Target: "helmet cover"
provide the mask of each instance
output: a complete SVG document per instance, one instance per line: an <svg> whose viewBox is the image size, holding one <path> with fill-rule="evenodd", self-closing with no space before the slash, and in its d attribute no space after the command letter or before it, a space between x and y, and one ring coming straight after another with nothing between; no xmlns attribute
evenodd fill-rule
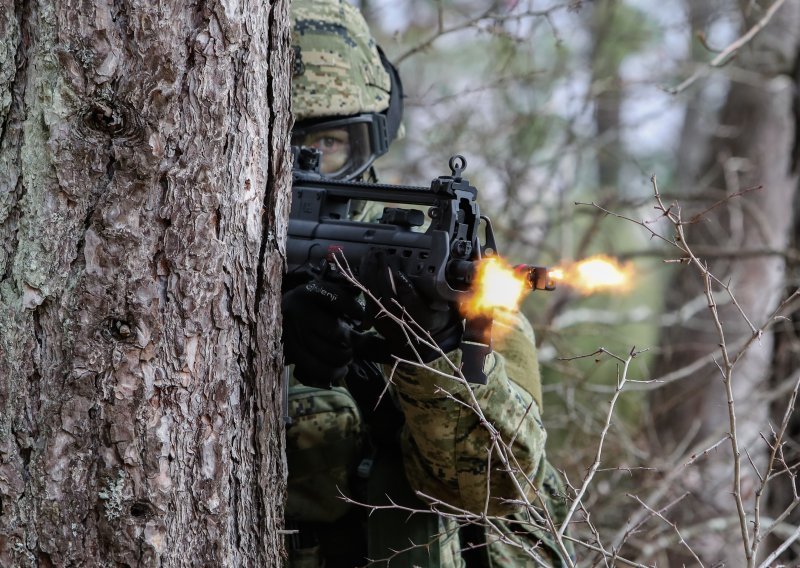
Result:
<svg viewBox="0 0 800 568"><path fill-rule="evenodd" d="M293 0L290 9L294 57L292 87L292 103L296 121L300 122L328 117L347 116L363 113L382 112L390 106L391 80L383 65L375 42L361 13L344 0Z"/></svg>

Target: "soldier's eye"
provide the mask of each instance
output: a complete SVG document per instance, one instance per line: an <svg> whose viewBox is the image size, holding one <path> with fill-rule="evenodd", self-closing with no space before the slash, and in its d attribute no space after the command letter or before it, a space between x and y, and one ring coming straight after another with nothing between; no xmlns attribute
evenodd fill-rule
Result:
<svg viewBox="0 0 800 568"><path fill-rule="evenodd" d="M337 171L348 162L350 151L349 134L346 129L335 129L315 133L308 136L304 142L304 145L313 147L318 149L322 152L321 173L332 173Z"/></svg>
<svg viewBox="0 0 800 568"><path fill-rule="evenodd" d="M343 141L331 136L326 136L320 140L321 149L330 150L337 150L342 143L343 145Z"/></svg>

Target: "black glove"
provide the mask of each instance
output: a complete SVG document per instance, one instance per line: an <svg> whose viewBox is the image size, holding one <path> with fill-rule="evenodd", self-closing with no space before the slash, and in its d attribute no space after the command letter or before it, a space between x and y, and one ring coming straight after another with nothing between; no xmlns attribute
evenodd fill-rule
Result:
<svg viewBox="0 0 800 568"><path fill-rule="evenodd" d="M395 256L386 255L383 251L376 251L366 256L360 268L361 281L380 302L383 308L406 321L414 320L421 330L412 323L410 329L403 330L402 326L386 315L380 313L380 307L368 298L366 307L368 319L376 329L388 342L391 353L406 359L417 360L417 353L422 361L426 363L438 358L441 354L440 350L446 353L459 345L463 331L462 319L455 304L427 298L423 294L400 268L399 259ZM440 349L424 344L415 334L429 342L424 332L429 334Z"/></svg>
<svg viewBox="0 0 800 568"><path fill-rule="evenodd" d="M344 378L354 355L354 346L369 351L368 337L355 331L354 326L364 317L364 307L358 296L358 291L348 283L330 282L326 280L312 280L283 294L282 302L283 318L283 340L286 363L295 363L294 376L300 383L325 389Z"/></svg>

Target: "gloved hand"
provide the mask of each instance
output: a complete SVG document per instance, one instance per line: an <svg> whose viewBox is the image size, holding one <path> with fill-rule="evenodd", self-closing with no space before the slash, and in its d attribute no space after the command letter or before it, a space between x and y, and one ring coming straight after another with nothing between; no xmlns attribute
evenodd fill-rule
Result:
<svg viewBox="0 0 800 568"><path fill-rule="evenodd" d="M380 312L380 307L374 301L367 299L367 318L387 341L390 353L411 360L421 359L426 364L459 345L463 331L462 319L456 305L439 300L433 300L426 297L400 268L399 258L387 255L382 251L377 251L366 256L359 271L361 281L380 302L383 308L406 321L413 320L421 329L414 325L404 331L400 324ZM429 334L440 349L424 344L416 335L430 343L424 332Z"/></svg>
<svg viewBox="0 0 800 568"><path fill-rule="evenodd" d="M364 309L356 289L348 284L323 280L312 280L283 294L282 302L283 318L283 340L286 362L295 364L294 375L301 384L323 388L330 388L331 384L340 381L347 373L348 366L354 355L354 346L363 343L362 335L354 330L354 325L364 317Z"/></svg>

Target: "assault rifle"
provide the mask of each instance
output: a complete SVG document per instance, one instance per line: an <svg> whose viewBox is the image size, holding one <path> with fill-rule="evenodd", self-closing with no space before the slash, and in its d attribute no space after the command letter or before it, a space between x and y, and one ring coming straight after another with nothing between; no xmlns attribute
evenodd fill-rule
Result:
<svg viewBox="0 0 800 568"><path fill-rule="evenodd" d="M357 277L362 260L377 251L396 258L400 267L422 294L431 299L451 303L464 302L469 296L478 261L497 253L491 221L481 214L477 199L477 189L461 176L467 165L464 156L456 155L449 159L450 174L433 179L430 188L324 179L319 173L319 152L314 149L293 147L294 164L291 211L289 220L287 252L287 277L308 272L309 268L323 266L332 260L331 255L341 253ZM487 379L483 371L485 357L491 353L491 316L466 319L460 348L462 352L462 374L471 383L485 384ZM522 265L516 269L524 273L532 290L554 290L554 285L545 267ZM372 222L352 220L351 216L358 202L376 202L384 205L382 217ZM425 229L426 212L430 223Z"/></svg>

